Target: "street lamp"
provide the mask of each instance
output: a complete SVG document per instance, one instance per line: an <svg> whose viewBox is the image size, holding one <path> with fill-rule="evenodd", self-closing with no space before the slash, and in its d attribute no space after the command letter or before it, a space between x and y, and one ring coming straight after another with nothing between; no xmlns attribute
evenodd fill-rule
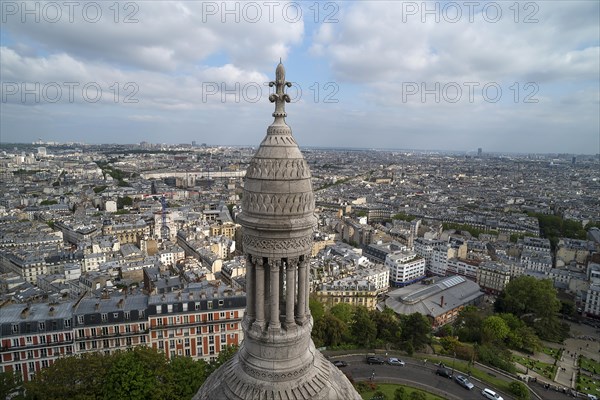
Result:
<svg viewBox="0 0 600 400"><path fill-rule="evenodd" d="M457 353L453 352L453 356L452 371L452 375L454 375L454 370L455 362L456 354Z"/></svg>

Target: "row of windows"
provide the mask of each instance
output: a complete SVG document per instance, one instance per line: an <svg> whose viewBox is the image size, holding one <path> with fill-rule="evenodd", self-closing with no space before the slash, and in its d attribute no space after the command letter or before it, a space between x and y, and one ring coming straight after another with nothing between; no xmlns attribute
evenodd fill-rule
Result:
<svg viewBox="0 0 600 400"><path fill-rule="evenodd" d="M174 324L179 324L183 322L185 324L189 323L189 315L182 316L168 317L167 323L170 325ZM195 322L202 321L214 321L214 313L208 313L206 314L195 314ZM157 325L160 326L164 324L163 320L164 318L160 317L156 319ZM227 318L227 312L219 312L219 318L222 319ZM228 311L228 318L234 318L235 314L234 311Z"/></svg>
<svg viewBox="0 0 600 400"><path fill-rule="evenodd" d="M12 353L7 353L4 355L8 355L9 359L6 361L12 361L27 360L41 358L45 358L49 356L57 356L66 352L68 354L72 353L73 349L71 345L59 348L42 348L38 350L28 350L23 352L19 351ZM3 362L4 358L0 358L0 363Z"/></svg>
<svg viewBox="0 0 600 400"><path fill-rule="evenodd" d="M21 358L26 359L43 358L48 357L49 354L51 356L59 351L45 348L42 348L37 351L33 350L28 350L26 354L25 358L22 357L22 352L8 353L9 358L12 354L12 360L16 361L23 359ZM0 363L2 360L0 358Z"/></svg>
<svg viewBox="0 0 600 400"><path fill-rule="evenodd" d="M60 337L59 334L46 335L34 336L27 336L25 339L25 346L41 344L52 343L64 341L71 341L72 337L70 332L63 332L63 338ZM21 342L19 338L13 338L11 343L13 347L22 347ZM38 340L34 340L35 337Z"/></svg>
<svg viewBox="0 0 600 400"><path fill-rule="evenodd" d="M183 302L182 304L181 302L182 307L182 311L184 312L188 311L188 304L187 302ZM156 308L156 312L157 314L161 314L163 309L162 305L157 305ZM173 312L173 304L167 304L167 313L169 313ZM213 300L207 301L207 309L213 309L213 301L211 301ZM201 308L201 303L199 302L195 302L194 307L195 310L200 310ZM224 305L224 300L218 300L218 306L220 307Z"/></svg>
<svg viewBox="0 0 600 400"><path fill-rule="evenodd" d="M85 322L85 315L78 315L77 318L78 325L83 325ZM108 320L108 314L110 313L101 313L101 321L103 322L107 322ZM131 312L129 311L124 311L123 314L125 320L130 320L131 316ZM138 314L139 318L143 318L145 314L145 310L138 310ZM113 319L118 319L119 317L119 312L113 312ZM70 326L70 321L69 319L69 325L67 326ZM68 320L65 320L65 324L66 322Z"/></svg>
<svg viewBox="0 0 600 400"><path fill-rule="evenodd" d="M14 334L18 334L20 331L20 324L12 324L11 328L11 332ZM38 322L38 331L42 331L42 332L46 330L46 323L45 321L42 321ZM64 325L62 326L66 329L70 328L72 324L72 320L70 319L63 319ZM58 329L58 322L56 321L52 321L51 324L52 330L54 330ZM27 326L29 330L30 328L29 324L28 323Z"/></svg>
<svg viewBox="0 0 600 400"><path fill-rule="evenodd" d="M88 334L86 334L86 329L78 329L78 338L82 338L86 337L90 335L94 337L101 334L101 335L105 336L113 334L126 333L132 333L141 332L145 331L146 327L146 323L141 323L139 324L129 324L123 325L125 329L121 329L122 326L116 325L112 326L112 330L110 326L104 326L100 328L91 328L87 330Z"/></svg>
<svg viewBox="0 0 600 400"><path fill-rule="evenodd" d="M147 343L146 335L142 335L137 338L128 337L124 339L103 339L102 341L98 340L93 340L89 342L80 342L78 346L80 351L93 350L101 348L106 349L117 348L125 346L130 346L139 344L143 344Z"/></svg>

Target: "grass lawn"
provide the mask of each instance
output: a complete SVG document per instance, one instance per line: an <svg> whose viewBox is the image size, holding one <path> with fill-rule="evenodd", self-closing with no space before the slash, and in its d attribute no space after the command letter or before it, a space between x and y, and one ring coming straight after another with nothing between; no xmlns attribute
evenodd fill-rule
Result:
<svg viewBox="0 0 600 400"><path fill-rule="evenodd" d="M439 344L434 344L436 343L432 344L431 345L431 346L436 354L437 352L438 354L443 352L443 347Z"/></svg>
<svg viewBox="0 0 600 400"><path fill-rule="evenodd" d="M471 370L471 376L489 384L497 388L502 391L509 392L509 383L505 380L492 376L485 372L474 367L470 368L468 362L461 360L454 360L454 369L466 374ZM447 367L452 368L453 364L452 361L444 359L444 360L433 357L428 357L427 362L437 364L443 362Z"/></svg>
<svg viewBox="0 0 600 400"><path fill-rule="evenodd" d="M363 399L368 400L372 398L374 393L378 390L383 392L386 396L387 399L392 400L394 397L394 393L396 389L400 387L404 387L405 393L408 398L413 391L425 393L427 400L443 400L443 398L435 395L428 392L413 388L404 385L390 384L378 384L376 390L371 390L360 393Z"/></svg>
<svg viewBox="0 0 600 400"><path fill-rule="evenodd" d="M580 359L581 364L581 368L588 371L592 373L599 374L600 376L600 363L586 357L582 356Z"/></svg>
<svg viewBox="0 0 600 400"><path fill-rule="evenodd" d="M577 385L579 390L585 393L592 394L596 396L600 397L600 380L595 377L588 376L589 373L594 373L594 369L597 375L600 375L600 363L588 358L582 356L580 359L580 365L582 370L585 370L589 372L582 372L579 376Z"/></svg>
<svg viewBox="0 0 600 400"><path fill-rule="evenodd" d="M513 361L514 361L524 366L549 379L553 380L556 372L556 366L536 360L536 359L513 355Z"/></svg>
<svg viewBox="0 0 600 400"><path fill-rule="evenodd" d="M593 379L586 375L580 374L579 381L577 385L579 391L597 396L600 396L600 380Z"/></svg>
<svg viewBox="0 0 600 400"><path fill-rule="evenodd" d="M550 347L545 346L544 348L543 346L542 352L550 356L555 359L558 359L560 356L561 351L558 349L557 349Z"/></svg>

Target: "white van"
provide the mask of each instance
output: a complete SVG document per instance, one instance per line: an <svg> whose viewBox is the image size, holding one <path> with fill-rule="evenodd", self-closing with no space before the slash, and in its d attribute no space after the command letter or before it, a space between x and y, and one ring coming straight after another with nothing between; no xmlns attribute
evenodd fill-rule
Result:
<svg viewBox="0 0 600 400"><path fill-rule="evenodd" d="M486 388L482 390L482 395L488 399L493 400L503 400L503 398L495 392L490 389Z"/></svg>

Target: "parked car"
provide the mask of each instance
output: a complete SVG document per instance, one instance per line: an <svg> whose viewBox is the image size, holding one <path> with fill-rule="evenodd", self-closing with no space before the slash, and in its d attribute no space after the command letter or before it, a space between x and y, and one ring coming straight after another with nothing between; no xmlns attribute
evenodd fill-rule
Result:
<svg viewBox="0 0 600 400"><path fill-rule="evenodd" d="M370 364L384 364L385 362L385 360L383 358L374 356L368 356L367 359L367 363Z"/></svg>
<svg viewBox="0 0 600 400"><path fill-rule="evenodd" d="M342 360L337 360L333 362L333 365L339 368L345 367L349 364L348 363Z"/></svg>
<svg viewBox="0 0 600 400"><path fill-rule="evenodd" d="M388 358L387 363L390 365L401 366L405 366L405 362L400 359L392 357L390 358Z"/></svg>
<svg viewBox="0 0 600 400"><path fill-rule="evenodd" d="M437 375L448 378L452 378L452 373L450 369L443 367L439 367L436 371L436 375Z"/></svg>
<svg viewBox="0 0 600 400"><path fill-rule="evenodd" d="M474 387L474 385L465 377L461 375L457 375L454 379L458 384L469 390L472 390Z"/></svg>
<svg viewBox="0 0 600 400"><path fill-rule="evenodd" d="M481 393L482 393L482 395L488 399L493 400L503 400L503 398L498 394L492 390L487 388L484 388Z"/></svg>

